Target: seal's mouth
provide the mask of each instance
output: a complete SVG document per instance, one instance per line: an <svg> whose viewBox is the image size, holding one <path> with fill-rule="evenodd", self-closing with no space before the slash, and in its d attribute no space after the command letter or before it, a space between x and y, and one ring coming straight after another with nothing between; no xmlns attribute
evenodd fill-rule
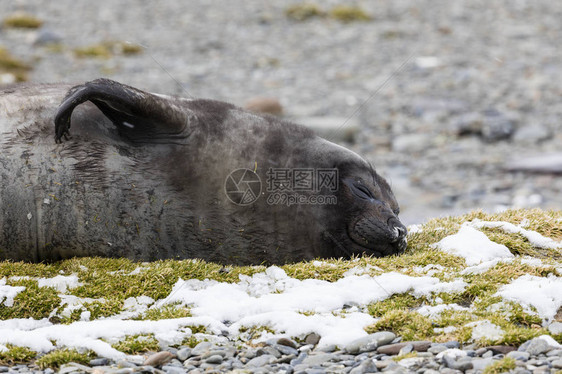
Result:
<svg viewBox="0 0 562 374"><path fill-rule="evenodd" d="M375 217L370 216L361 218L355 221L348 229L348 235L352 242L361 247L365 253L379 257L384 256L402 253L407 247L407 231L404 225L398 219L393 217L387 220L387 222L383 222Z"/></svg>

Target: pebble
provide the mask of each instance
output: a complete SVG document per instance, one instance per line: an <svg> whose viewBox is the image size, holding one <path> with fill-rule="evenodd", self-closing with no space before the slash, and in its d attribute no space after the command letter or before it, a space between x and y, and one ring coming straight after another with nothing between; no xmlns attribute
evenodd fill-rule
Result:
<svg viewBox="0 0 562 374"><path fill-rule="evenodd" d="M191 356L192 350L191 348L187 347L186 347L177 351L176 355L178 359L178 360L182 361L182 362L186 360Z"/></svg>
<svg viewBox="0 0 562 374"><path fill-rule="evenodd" d="M524 351L529 353L531 355L538 355L546 352L551 349L550 348L548 344L544 339L539 338L535 338L523 344L519 349L520 351Z"/></svg>
<svg viewBox="0 0 562 374"><path fill-rule="evenodd" d="M396 337L395 333L390 332L386 332L377 332L373 334L357 339L348 344L345 348L346 352L355 354L359 353L372 351L383 345L388 344L393 341Z"/></svg>
<svg viewBox="0 0 562 374"><path fill-rule="evenodd" d="M262 113L276 115L281 115L283 112L283 108L281 104L278 99L270 97L256 97L247 101L244 106L245 109L258 113Z"/></svg>
<svg viewBox="0 0 562 374"><path fill-rule="evenodd" d="M175 357L171 352L165 351L161 351L150 356L144 361L143 365L148 366L153 366L155 367L160 366L170 361L171 359Z"/></svg>
<svg viewBox="0 0 562 374"><path fill-rule="evenodd" d="M552 322L548 327L549 332L554 335L562 335L562 322Z"/></svg>

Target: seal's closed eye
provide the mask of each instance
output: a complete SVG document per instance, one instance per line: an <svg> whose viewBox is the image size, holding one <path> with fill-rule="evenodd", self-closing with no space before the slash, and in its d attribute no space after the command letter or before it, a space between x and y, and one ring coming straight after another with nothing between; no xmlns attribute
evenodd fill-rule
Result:
<svg viewBox="0 0 562 374"><path fill-rule="evenodd" d="M89 101L96 105L102 112L117 128L120 136L135 143L157 143L163 140L169 141L173 140L177 141L187 137L188 113L181 105L180 99L174 98L165 98L107 79L102 78L77 86L70 90L58 109L55 119L55 141L59 144L64 136L66 140L69 133L72 112L80 104Z"/></svg>

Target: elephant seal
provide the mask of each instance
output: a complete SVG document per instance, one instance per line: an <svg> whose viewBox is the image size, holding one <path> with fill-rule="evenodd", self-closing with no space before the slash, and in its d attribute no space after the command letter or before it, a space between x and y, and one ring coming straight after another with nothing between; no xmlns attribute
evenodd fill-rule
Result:
<svg viewBox="0 0 562 374"><path fill-rule="evenodd" d="M378 256L397 254L406 249L406 229L398 218L398 204L387 182L363 159L354 152L316 136L309 129L269 116L261 116L220 101L181 98L149 93L106 79L99 79L73 87L62 85L34 85L0 91L0 138L2 183L0 195L0 258L38 262L85 256L123 257L138 260L197 258L227 264L279 264L316 258L347 257L363 254Z"/></svg>

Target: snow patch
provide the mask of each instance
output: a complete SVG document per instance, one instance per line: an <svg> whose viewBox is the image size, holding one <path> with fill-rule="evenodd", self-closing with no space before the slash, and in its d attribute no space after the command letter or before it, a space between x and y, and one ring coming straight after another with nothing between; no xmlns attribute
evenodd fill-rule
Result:
<svg viewBox="0 0 562 374"><path fill-rule="evenodd" d="M0 279L0 305L4 305L8 307L13 306L14 302L14 298L21 292L25 290L25 286L14 286L6 285L6 278Z"/></svg>
<svg viewBox="0 0 562 374"><path fill-rule="evenodd" d="M74 288L83 284L78 281L78 276L73 274L74 275L67 276L59 275L52 278L38 278L37 281L39 287L51 287L55 289L59 292L64 293L69 288Z"/></svg>
<svg viewBox="0 0 562 374"><path fill-rule="evenodd" d="M499 258L513 258L514 256L506 246L491 241L485 234L466 224L463 224L457 234L451 235L444 238L439 242L431 246L451 254L465 258L467 265L471 266L479 264L486 261L490 261Z"/></svg>
<svg viewBox="0 0 562 374"><path fill-rule="evenodd" d="M535 307L540 317L548 321L552 320L556 314L558 309L562 306L562 277L558 277L552 274L547 277L532 276L527 274L520 277L509 284L502 286L496 294L507 300L514 301L523 305Z"/></svg>
<svg viewBox="0 0 562 374"><path fill-rule="evenodd" d="M474 220L473 222L467 223L476 228L498 228L508 233L519 234L523 236L535 247L545 249L562 249L562 243L554 241L553 239L546 237L535 231L524 229L522 225L528 225L528 222L522 222L522 224L518 226L508 222L498 222Z"/></svg>

